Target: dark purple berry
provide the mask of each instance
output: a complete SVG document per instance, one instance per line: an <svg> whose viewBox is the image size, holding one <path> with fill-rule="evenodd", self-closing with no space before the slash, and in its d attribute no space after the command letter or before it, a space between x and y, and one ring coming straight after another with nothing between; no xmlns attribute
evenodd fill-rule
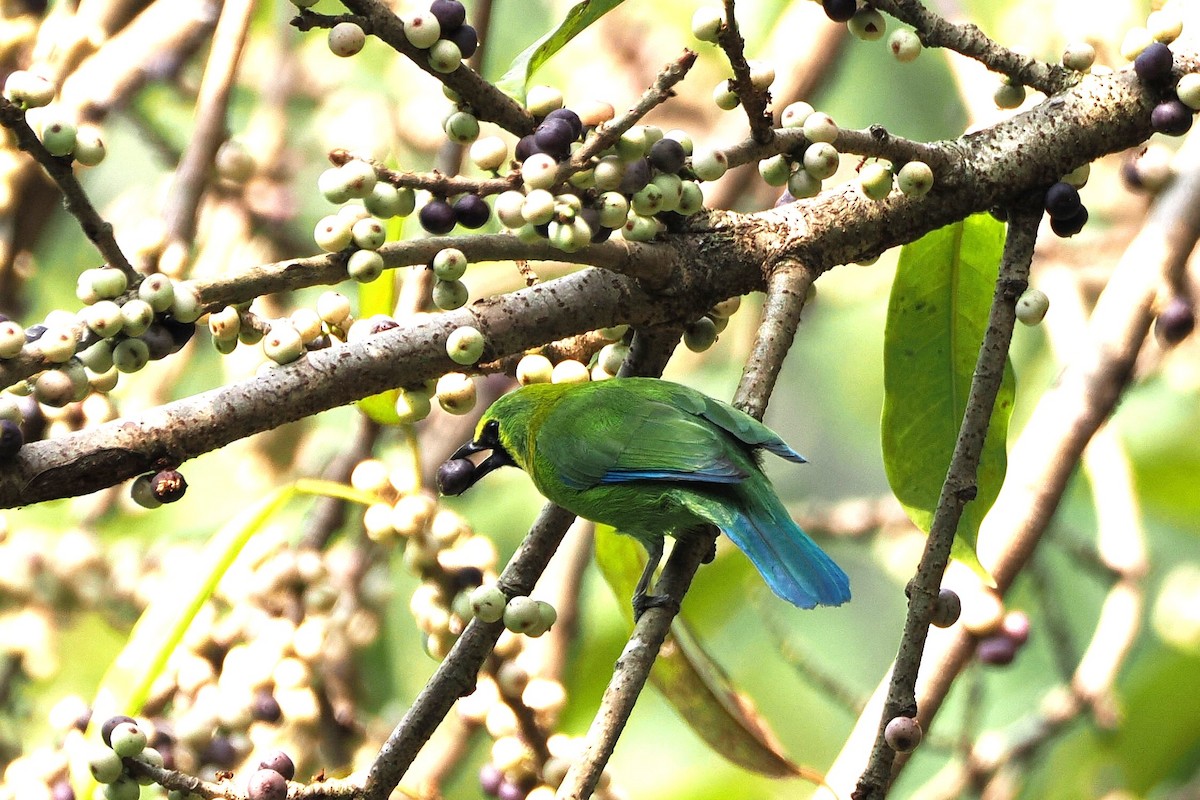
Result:
<svg viewBox="0 0 1200 800"><path fill-rule="evenodd" d="M490 217L491 209L483 198L476 194L465 194L456 201L453 208L453 212L459 224L468 229L477 229L486 224Z"/></svg>
<svg viewBox="0 0 1200 800"><path fill-rule="evenodd" d="M578 114L570 109L566 108L558 108L548 113L543 122L554 119L566 121L571 126L572 134L572 141L579 138L583 132L583 124Z"/></svg>
<svg viewBox="0 0 1200 800"><path fill-rule="evenodd" d="M422 227L428 232L435 235L442 235L450 232L454 227L457 221L454 209L445 199L435 198L425 205L419 212L419 220Z"/></svg>
<svg viewBox="0 0 1200 800"><path fill-rule="evenodd" d="M269 689L261 688L256 691L253 697L251 710L253 719L273 724L282 720L282 710L277 700ZM264 762L261 766L269 767L284 774L290 780L294 775L294 771L291 775L283 773L283 770Z"/></svg>
<svg viewBox="0 0 1200 800"><path fill-rule="evenodd" d="M438 20L443 38L448 38L446 35L464 24L466 17L466 11L464 5L458 0L433 0L429 10Z"/></svg>
<svg viewBox="0 0 1200 800"><path fill-rule="evenodd" d="M9 419L0 420L0 462L9 461L15 457L24 442L24 437L19 424Z"/></svg>
<svg viewBox="0 0 1200 800"><path fill-rule="evenodd" d="M205 745L201 756L202 762L223 769L228 769L234 766L239 758L239 753L230 738L225 735L216 735Z"/></svg>
<svg viewBox="0 0 1200 800"><path fill-rule="evenodd" d="M1139 78L1146 83L1157 84L1165 83L1171 77L1172 63L1172 53L1168 46L1160 42L1154 42L1149 45L1135 58L1134 69Z"/></svg>
<svg viewBox="0 0 1200 800"><path fill-rule="evenodd" d="M153 496L162 503L172 503L182 498L186 492L187 484L183 475L176 469L164 469L155 474L151 479L150 486Z"/></svg>
<svg viewBox="0 0 1200 800"><path fill-rule="evenodd" d="M399 327L399 323L393 318L385 314L378 314L368 318L371 324L369 330L371 335L377 334Z"/></svg>
<svg viewBox="0 0 1200 800"><path fill-rule="evenodd" d="M1174 346L1191 334L1195 327L1195 312L1191 303L1183 297L1175 296L1168 301L1159 314L1155 322L1155 333L1157 337L1164 346Z"/></svg>
<svg viewBox="0 0 1200 800"><path fill-rule="evenodd" d="M825 12L830 19L835 22L847 22L853 17L857 9L857 4L856 0L822 0L822 5Z"/></svg>
<svg viewBox="0 0 1200 800"><path fill-rule="evenodd" d="M1146 188L1138 168L1136 158L1129 158L1122 163L1120 171L1121 178L1126 187L1132 191L1141 191Z"/></svg>
<svg viewBox="0 0 1200 800"><path fill-rule="evenodd" d="M194 335L196 331L196 327L195 323L188 323L182 322L170 316L162 317L161 323L168 331L173 339L174 345L172 352L176 352L186 345Z"/></svg>
<svg viewBox="0 0 1200 800"><path fill-rule="evenodd" d="M537 145L534 134L529 134L519 139L514 149L514 156L517 161L522 162L530 156L544 151Z"/></svg>
<svg viewBox="0 0 1200 800"><path fill-rule="evenodd" d="M147 343L150 360L160 360L176 350L175 341L171 333L163 324L154 322L138 337Z"/></svg>
<svg viewBox="0 0 1200 800"><path fill-rule="evenodd" d="M25 337L27 342L32 342L40 339L47 329L46 324L35 324L25 329Z"/></svg>
<svg viewBox="0 0 1200 800"><path fill-rule="evenodd" d="M558 119L547 119L540 124L535 131L534 136L535 142L542 151L561 161L570 155L570 144L576 139L569 121Z"/></svg>
<svg viewBox="0 0 1200 800"><path fill-rule="evenodd" d="M132 723L136 724L136 720L131 717L124 715L114 715L103 722L100 731L102 740L105 745L111 747L111 734L114 728L123 723Z"/></svg>
<svg viewBox="0 0 1200 800"><path fill-rule="evenodd" d="M1077 189L1070 184L1060 181L1050 186L1045 193L1044 204L1045 210L1052 218L1065 217L1074 217L1083 206Z"/></svg>
<svg viewBox="0 0 1200 800"><path fill-rule="evenodd" d="M619 188L620 193L631 195L639 191L649 183L651 178L651 168L647 159L641 158L627 164Z"/></svg>
<svg viewBox="0 0 1200 800"><path fill-rule="evenodd" d="M939 628L949 628L960 618L962 605L961 599L957 593L950 589L942 588L935 603L931 623Z"/></svg>
<svg viewBox="0 0 1200 800"><path fill-rule="evenodd" d="M650 149L648 157L652 166L665 173L677 173L683 166L686 158L686 154L681 143L673 139L663 138L654 143Z"/></svg>
<svg viewBox="0 0 1200 800"><path fill-rule="evenodd" d="M476 481L476 467L472 462L461 458L447 460L440 465L436 474L436 481L439 491L443 495L452 496L461 494Z"/></svg>
<svg viewBox="0 0 1200 800"><path fill-rule="evenodd" d="M272 770L278 773L287 780L292 780L295 776L295 765L291 757L286 753L282 751L275 751L260 761L259 766L259 770Z"/></svg>
<svg viewBox="0 0 1200 800"><path fill-rule="evenodd" d="M477 51L479 44L479 39L476 29L472 26L464 23L448 35L443 32L442 38L447 39L452 42L458 47L463 59L468 59Z"/></svg>
<svg viewBox="0 0 1200 800"><path fill-rule="evenodd" d="M613 229L600 226L596 226L590 239L591 243L600 243L608 240L614 231Z"/></svg>
<svg viewBox="0 0 1200 800"><path fill-rule="evenodd" d="M1180 136L1187 132L1191 127L1193 119L1193 111L1186 105L1176 98L1170 98L1156 105L1151 114L1151 125L1155 131L1172 136Z"/></svg>
<svg viewBox="0 0 1200 800"><path fill-rule="evenodd" d="M547 222L534 226L534 229L537 234L543 238L548 238L549 234L549 222Z"/></svg>
<svg viewBox="0 0 1200 800"><path fill-rule="evenodd" d="M452 587L456 592L466 589L473 589L482 585L484 579L484 575L481 569L477 567L464 567L453 571L448 576Z"/></svg>
<svg viewBox="0 0 1200 800"><path fill-rule="evenodd" d="M481 787L484 794L491 797L496 797L503 779L503 775L499 769L494 765L490 763L486 763L480 768L479 779Z"/></svg>
<svg viewBox="0 0 1200 800"><path fill-rule="evenodd" d="M286 800L287 794L287 783L285 778L278 772L272 769L259 769L250 777L247 787L247 794L248 800Z"/></svg>
<svg viewBox="0 0 1200 800"><path fill-rule="evenodd" d="M1051 217L1050 224L1051 228L1055 235L1064 238L1068 238L1075 235L1081 231L1088 220L1089 215L1087 211L1086 207L1081 206L1078 214L1068 217Z"/></svg>
<svg viewBox="0 0 1200 800"><path fill-rule="evenodd" d="M1018 649L1017 643L1009 637L1004 635L995 635L986 637L979 641L976 650L976 655L981 663L994 666L1005 666L1012 663Z"/></svg>

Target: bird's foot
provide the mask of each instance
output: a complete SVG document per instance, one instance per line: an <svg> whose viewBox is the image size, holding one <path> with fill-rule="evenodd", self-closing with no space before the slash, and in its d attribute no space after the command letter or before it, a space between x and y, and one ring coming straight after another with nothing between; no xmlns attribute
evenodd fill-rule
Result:
<svg viewBox="0 0 1200 800"><path fill-rule="evenodd" d="M639 620L644 613L653 608L670 608L674 614L678 614L680 609L680 603L670 596L665 594L650 594L642 592L634 595L632 602L635 622Z"/></svg>

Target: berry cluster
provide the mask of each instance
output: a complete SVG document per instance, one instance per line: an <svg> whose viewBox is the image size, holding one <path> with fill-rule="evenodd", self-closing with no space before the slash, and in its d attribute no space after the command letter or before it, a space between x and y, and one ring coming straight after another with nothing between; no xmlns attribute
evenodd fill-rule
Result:
<svg viewBox="0 0 1200 800"><path fill-rule="evenodd" d="M92 125L79 126L74 117L63 110L51 105L56 92L54 84L43 76L25 70L17 70L9 74L5 82L3 92L6 99L26 111L26 120L50 155L57 157L69 157L83 166L94 166L102 162L107 152L99 129Z"/></svg>
<svg viewBox="0 0 1200 800"><path fill-rule="evenodd" d="M864 41L876 41L883 38L886 31L886 21L882 14L868 4L859 7L857 0L822 0L823 9L830 20L840 23L846 23L851 34ZM899 63L908 63L916 59L922 51L924 46L919 36L913 31L906 29L898 29L892 33L888 40L888 46L894 57Z"/></svg>
<svg viewBox="0 0 1200 800"><path fill-rule="evenodd" d="M1088 219L1088 212L1081 200L1078 189L1066 181L1060 181L1047 188L1044 199L1044 207L1050 218L1051 229L1057 235L1064 238L1073 236L1081 231Z"/></svg>
<svg viewBox="0 0 1200 800"><path fill-rule="evenodd" d="M428 61L430 68L437 72L448 73L455 71L464 59L470 58L477 50L479 42L477 32L474 27L466 23L466 9L459 0L434 0L427 11L412 13L403 17L404 33L410 44L419 49L428 51Z"/></svg>

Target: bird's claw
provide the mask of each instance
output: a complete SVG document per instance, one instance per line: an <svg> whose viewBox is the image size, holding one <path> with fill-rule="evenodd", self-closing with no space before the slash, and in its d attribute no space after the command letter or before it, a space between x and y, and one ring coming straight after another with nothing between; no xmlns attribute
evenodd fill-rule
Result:
<svg viewBox="0 0 1200 800"><path fill-rule="evenodd" d="M678 614L680 610L680 603L670 596L665 594L636 593L632 601L635 622L639 620L644 613L653 608L666 608L671 609L673 614Z"/></svg>

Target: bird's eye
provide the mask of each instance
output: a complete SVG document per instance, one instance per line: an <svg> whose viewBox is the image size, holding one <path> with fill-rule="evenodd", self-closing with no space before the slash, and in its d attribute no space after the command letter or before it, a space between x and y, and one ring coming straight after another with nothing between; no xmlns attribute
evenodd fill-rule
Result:
<svg viewBox="0 0 1200 800"><path fill-rule="evenodd" d="M483 437L491 441L498 441L499 421L497 420L490 420L484 424Z"/></svg>

